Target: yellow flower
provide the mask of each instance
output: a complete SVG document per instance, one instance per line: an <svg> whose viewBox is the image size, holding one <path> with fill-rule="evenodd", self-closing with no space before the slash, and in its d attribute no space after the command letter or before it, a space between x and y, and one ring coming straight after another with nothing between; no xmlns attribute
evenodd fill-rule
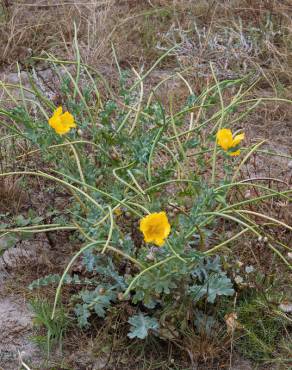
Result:
<svg viewBox="0 0 292 370"><path fill-rule="evenodd" d="M52 116L48 121L49 125L55 130L57 134L61 135L65 134L69 132L71 128L75 128L76 126L73 115L71 113L67 112L63 113L62 106L59 106L54 112Z"/></svg>
<svg viewBox="0 0 292 370"><path fill-rule="evenodd" d="M118 217L121 216L123 212L122 212L121 208L117 207L119 208L117 208L114 210L114 214Z"/></svg>
<svg viewBox="0 0 292 370"><path fill-rule="evenodd" d="M158 246L162 246L170 233L171 228L166 214L165 212L160 212L158 213L153 213L148 215L140 220L140 231L143 233L145 242L148 243L153 243Z"/></svg>
<svg viewBox="0 0 292 370"><path fill-rule="evenodd" d="M231 130L229 129L223 128L225 129L220 129L217 133L217 142L220 147L225 151L228 151L229 156L237 156L240 154L240 150L232 151L229 152L229 149L231 149L235 147L243 140L244 140L245 135L244 133L237 135L233 138L233 136Z"/></svg>

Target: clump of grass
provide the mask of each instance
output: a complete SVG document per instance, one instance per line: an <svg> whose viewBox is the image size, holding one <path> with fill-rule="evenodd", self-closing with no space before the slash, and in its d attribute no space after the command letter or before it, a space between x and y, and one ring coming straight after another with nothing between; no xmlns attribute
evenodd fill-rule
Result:
<svg viewBox="0 0 292 370"><path fill-rule="evenodd" d="M58 350L61 354L62 350L63 340L70 323L70 319L64 307L58 307L54 321L51 317L53 307L51 303L42 298L42 299L35 298L31 300L29 305L34 316L33 321L35 328L39 333L44 332L44 335L39 334L32 337L32 341L38 344L45 352L48 359L54 349L55 350L58 346Z"/></svg>
<svg viewBox="0 0 292 370"><path fill-rule="evenodd" d="M283 340L288 347L292 337L288 334L291 328L291 324L288 317L280 311L275 301L267 301L266 297L261 296L261 294L251 294L251 296L244 299L237 305L238 319L242 327L242 331L237 341L236 347L245 358L249 358L254 361L269 363L275 359L279 364L286 365L290 353L283 350Z"/></svg>

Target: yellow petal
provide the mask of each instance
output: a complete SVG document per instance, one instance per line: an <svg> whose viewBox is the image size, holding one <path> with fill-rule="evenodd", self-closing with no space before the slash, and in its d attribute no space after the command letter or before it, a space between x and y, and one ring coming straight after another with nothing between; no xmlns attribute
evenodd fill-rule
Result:
<svg viewBox="0 0 292 370"><path fill-rule="evenodd" d="M164 226L164 238L167 238L170 233L171 229L170 225L168 221L168 219Z"/></svg>
<svg viewBox="0 0 292 370"><path fill-rule="evenodd" d="M216 138L217 136L217 141L218 145L222 147L223 150L227 150L231 147L233 142L232 133L230 129L220 129L217 133Z"/></svg>
<svg viewBox="0 0 292 370"><path fill-rule="evenodd" d="M144 233L147 231L148 227L149 215L140 220L140 230L143 234Z"/></svg>
<svg viewBox="0 0 292 370"><path fill-rule="evenodd" d="M114 213L117 217L121 216L123 212L122 212L121 208L116 208L114 211Z"/></svg>
<svg viewBox="0 0 292 370"><path fill-rule="evenodd" d="M233 140L232 145L232 147L234 147L238 145L243 139L244 141L245 135L243 132L242 134L236 135Z"/></svg>
<svg viewBox="0 0 292 370"><path fill-rule="evenodd" d="M156 239L153 241L155 245L159 246L160 247L164 245L165 241L164 239L158 239L160 238Z"/></svg>
<svg viewBox="0 0 292 370"><path fill-rule="evenodd" d="M77 127L74 121L74 118L72 114L68 112L62 113L63 111L62 106L59 106L54 112L52 116L48 121L49 125L54 129L57 134L62 135L63 135L69 132L71 128Z"/></svg>
<svg viewBox="0 0 292 370"><path fill-rule="evenodd" d="M65 126L69 126L67 127L72 128L76 127L76 125L74 121L74 118L72 114L68 112L64 112L66 113L62 114L60 118L61 118L62 124Z"/></svg>
<svg viewBox="0 0 292 370"><path fill-rule="evenodd" d="M228 152L228 155L231 156L239 156L240 154L240 150L239 150L232 152Z"/></svg>
<svg viewBox="0 0 292 370"><path fill-rule="evenodd" d="M140 230L144 236L144 241L147 243L153 243L158 246L162 246L164 244L164 240L168 237L171 229L167 216L165 212L160 212L158 213L153 213L148 215L140 220Z"/></svg>
<svg viewBox="0 0 292 370"><path fill-rule="evenodd" d="M53 113L52 117L48 120L49 125L53 128L55 129L60 123L60 117L62 113L62 106L59 106Z"/></svg>
<svg viewBox="0 0 292 370"><path fill-rule="evenodd" d="M59 125L55 128L56 133L60 135L63 135L69 132L70 131L70 127L61 124Z"/></svg>
<svg viewBox="0 0 292 370"><path fill-rule="evenodd" d="M48 121L50 126L55 129L56 129L57 126L61 124L61 121L59 116L57 116L53 115Z"/></svg>
<svg viewBox="0 0 292 370"><path fill-rule="evenodd" d="M62 106L60 106L55 110L53 115L56 116L60 116L62 114L62 110L63 112Z"/></svg>

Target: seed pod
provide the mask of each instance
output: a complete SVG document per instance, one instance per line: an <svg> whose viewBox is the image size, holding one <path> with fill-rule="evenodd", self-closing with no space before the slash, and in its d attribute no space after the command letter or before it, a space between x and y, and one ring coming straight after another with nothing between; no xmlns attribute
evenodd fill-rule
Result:
<svg viewBox="0 0 292 370"><path fill-rule="evenodd" d="M258 242L262 242L263 238L264 237L260 236L258 238Z"/></svg>
<svg viewBox="0 0 292 370"><path fill-rule="evenodd" d="M83 135L83 131L80 129L79 130L78 128L77 133L81 138Z"/></svg>
<svg viewBox="0 0 292 370"><path fill-rule="evenodd" d="M266 243L268 242L268 238L266 236L263 238L263 242Z"/></svg>

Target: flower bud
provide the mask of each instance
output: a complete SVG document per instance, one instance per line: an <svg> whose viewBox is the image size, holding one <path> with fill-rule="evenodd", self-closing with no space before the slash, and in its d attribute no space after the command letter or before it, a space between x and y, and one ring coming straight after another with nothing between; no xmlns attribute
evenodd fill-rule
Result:
<svg viewBox="0 0 292 370"><path fill-rule="evenodd" d="M111 159L114 160L119 160L119 156L118 153L114 152L111 152L110 155Z"/></svg>
<svg viewBox="0 0 292 370"><path fill-rule="evenodd" d="M101 287L98 292L99 292L99 294L103 295L105 293L105 289L102 287Z"/></svg>
<svg viewBox="0 0 292 370"><path fill-rule="evenodd" d="M241 284L243 283L243 278L241 276L237 275L234 280L235 280L236 284L240 285Z"/></svg>
<svg viewBox="0 0 292 370"><path fill-rule="evenodd" d="M103 175L102 175L98 176L98 178L96 180L96 185L99 185L103 178Z"/></svg>
<svg viewBox="0 0 292 370"><path fill-rule="evenodd" d="M124 215L126 219L130 219L131 217L131 213L128 211L124 213L126 214Z"/></svg>
<svg viewBox="0 0 292 370"><path fill-rule="evenodd" d="M146 259L150 261L154 261L155 259L155 258L152 252L151 251L146 255Z"/></svg>
<svg viewBox="0 0 292 370"><path fill-rule="evenodd" d="M251 191L249 190L247 190L244 195L245 199L247 199L251 198Z"/></svg>
<svg viewBox="0 0 292 370"><path fill-rule="evenodd" d="M236 263L236 264L240 269L243 265L243 261L242 263L240 260L237 260Z"/></svg>
<svg viewBox="0 0 292 370"><path fill-rule="evenodd" d="M119 301L123 301L124 299L124 294L121 292L119 292L118 295L118 299Z"/></svg>

